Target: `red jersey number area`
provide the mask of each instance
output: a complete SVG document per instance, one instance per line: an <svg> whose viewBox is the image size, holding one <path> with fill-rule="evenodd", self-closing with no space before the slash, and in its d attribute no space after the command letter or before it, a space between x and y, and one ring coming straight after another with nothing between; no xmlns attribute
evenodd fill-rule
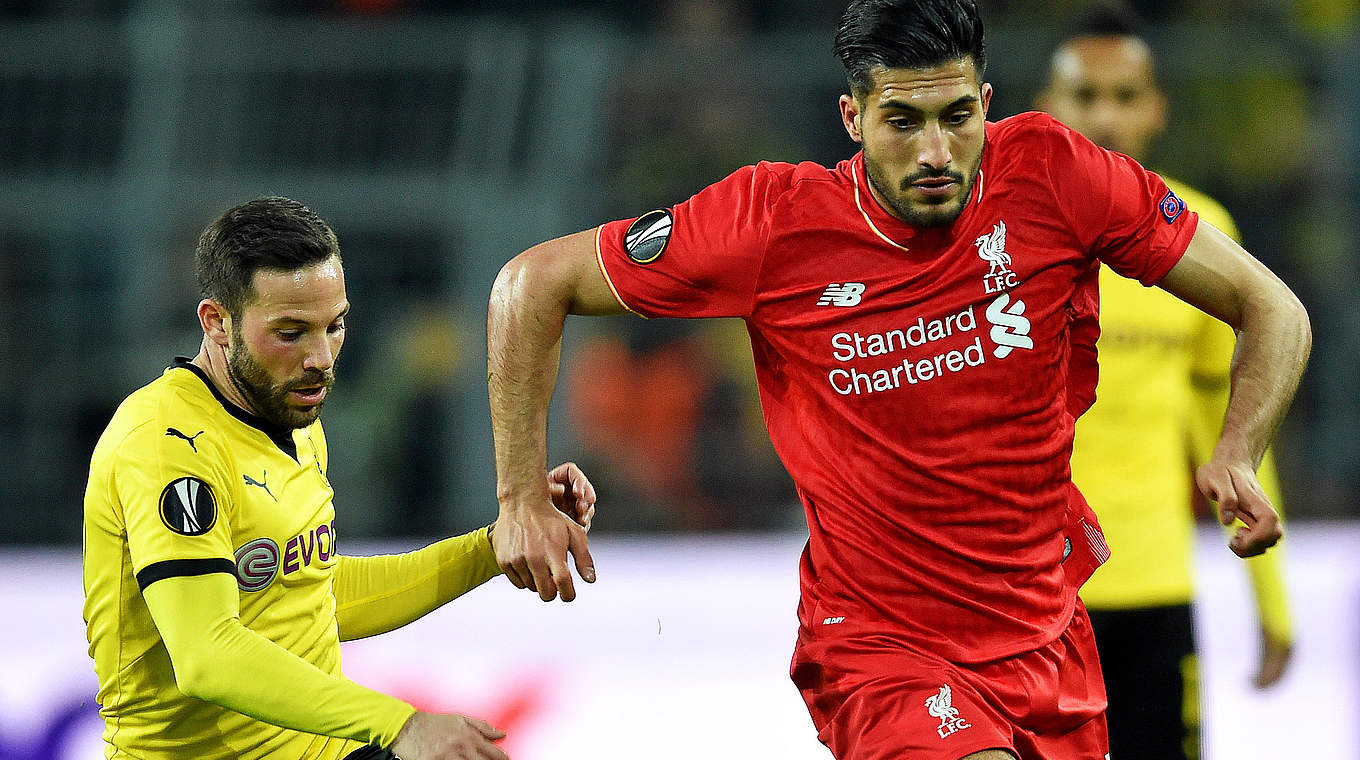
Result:
<svg viewBox="0 0 1360 760"><path fill-rule="evenodd" d="M599 233L600 265L623 305L645 316L737 316L748 322L765 416L774 445L801 493L811 532L801 567L803 625L841 618L900 632L916 646L957 662L982 662L1037 648L1057 638L1071 618L1076 586L1065 574L1065 523L1084 504L1071 486L1067 460L1073 435L1068 386L1094 386L1092 367L1071 376L1073 325L1093 308L1097 261L1152 284L1178 261L1195 229L1193 212L1169 220L1161 211L1167 189L1160 179L1124 157L1105 152L1043 114L1028 114L988 125L986 153L968 205L952 226L915 229L884 213L869 193L861 156L829 169L812 164L761 164L741 170L670 210L664 250L644 263L628 254L628 220L603 225Z"/></svg>

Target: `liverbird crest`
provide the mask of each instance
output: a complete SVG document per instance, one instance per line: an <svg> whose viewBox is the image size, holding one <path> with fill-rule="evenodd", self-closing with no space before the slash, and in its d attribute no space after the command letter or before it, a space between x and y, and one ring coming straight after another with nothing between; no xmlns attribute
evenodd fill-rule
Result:
<svg viewBox="0 0 1360 760"><path fill-rule="evenodd" d="M978 256L990 264L989 276L1008 270L1012 257L1005 251L1006 239L1006 227L1004 221L999 221L993 228L992 233L979 236L973 244L978 247Z"/></svg>

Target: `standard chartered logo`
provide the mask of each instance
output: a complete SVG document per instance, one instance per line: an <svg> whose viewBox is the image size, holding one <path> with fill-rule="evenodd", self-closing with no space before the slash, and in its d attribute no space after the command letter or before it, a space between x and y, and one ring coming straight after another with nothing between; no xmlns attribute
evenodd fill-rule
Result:
<svg viewBox="0 0 1360 760"><path fill-rule="evenodd" d="M843 365L832 368L827 375L830 384L837 394L845 396L873 394L928 382L985 364L988 356L982 338L968 335L979 329L979 320L975 319L974 306L934 321L919 318L903 327L875 333L839 332L831 336L832 359ZM1029 319L1024 317L1025 303L1003 292L985 309L985 317L991 325L989 336L994 344L991 354L998 359L1004 359L1017 348L1030 349L1034 347ZM891 356L891 366L865 367L861 362ZM941 349L932 347L941 342L952 343L954 347Z"/></svg>
<svg viewBox="0 0 1360 760"><path fill-rule="evenodd" d="M1028 336L1031 326L1030 321L1022 316L1025 311L1025 302L1017 299L1012 305L1009 293L1001 293L988 307L985 313L987 318L993 325L990 332L990 337L997 346L992 353L998 358L1004 358L1010 354L1014 348L1032 349L1034 345L1032 339Z"/></svg>

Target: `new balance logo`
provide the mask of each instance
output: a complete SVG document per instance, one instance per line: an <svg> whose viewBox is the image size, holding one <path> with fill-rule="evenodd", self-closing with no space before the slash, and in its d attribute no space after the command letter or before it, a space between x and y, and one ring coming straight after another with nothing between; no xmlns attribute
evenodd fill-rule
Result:
<svg viewBox="0 0 1360 760"><path fill-rule="evenodd" d="M997 346L992 353L998 358L1005 358L1016 348L1030 349L1034 347L1033 340L1028 336L1031 328L1031 322L1022 316L1026 309L1024 301L1016 299L1012 304L1009 293L1001 293L987 308L985 313L987 318L993 325L990 332L990 337Z"/></svg>
<svg viewBox="0 0 1360 760"><path fill-rule="evenodd" d="M203 434L202 430L191 436L187 435L180 431L172 427L167 427L165 435L171 437L176 437L185 440L191 447L196 454L197 452L196 445L194 439Z"/></svg>
<svg viewBox="0 0 1360 760"><path fill-rule="evenodd" d="M817 302L817 306L830 306L849 307L857 305L861 302L865 287L864 283L848 282L846 283L835 283L828 285Z"/></svg>
<svg viewBox="0 0 1360 760"><path fill-rule="evenodd" d="M829 617L825 618L822 622L823 625L832 625L839 624L845 621L845 616L836 616L834 617Z"/></svg>

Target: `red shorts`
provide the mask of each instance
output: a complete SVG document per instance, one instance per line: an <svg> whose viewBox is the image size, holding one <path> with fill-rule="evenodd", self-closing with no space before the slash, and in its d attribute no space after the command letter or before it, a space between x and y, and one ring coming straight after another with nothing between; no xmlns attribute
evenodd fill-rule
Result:
<svg viewBox="0 0 1360 760"><path fill-rule="evenodd" d="M1065 633L1045 647L1000 660L972 665L956 664L914 649L897 638L863 624L821 625L814 636L805 627L800 633L790 672L808 707L820 739L839 760L955 760L984 749L1006 749L1022 760L1105 760L1109 751L1105 718L1106 697L1090 621L1081 603Z"/></svg>

